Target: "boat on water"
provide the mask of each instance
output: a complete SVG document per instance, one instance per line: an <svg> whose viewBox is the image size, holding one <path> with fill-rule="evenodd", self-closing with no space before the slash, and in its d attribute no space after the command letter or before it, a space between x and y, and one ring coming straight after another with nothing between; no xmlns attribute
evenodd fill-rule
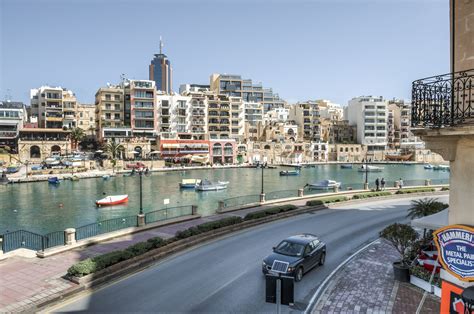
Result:
<svg viewBox="0 0 474 314"><path fill-rule="evenodd" d="M101 177L105 180L106 180L110 179L110 175L104 175Z"/></svg>
<svg viewBox="0 0 474 314"><path fill-rule="evenodd" d="M11 165L7 167L6 170L7 173L10 174L18 172L20 170L20 166L12 165Z"/></svg>
<svg viewBox="0 0 474 314"><path fill-rule="evenodd" d="M338 188L341 186L341 182L337 182L333 180L329 180L327 179L314 183L310 183L306 185L309 189L313 189L324 190L331 189L335 187L339 187Z"/></svg>
<svg viewBox="0 0 474 314"><path fill-rule="evenodd" d="M182 189L194 189L198 183L199 184L200 184L201 180L199 179L182 179L181 183L179 183L179 187Z"/></svg>
<svg viewBox="0 0 474 314"><path fill-rule="evenodd" d="M448 165L437 165L433 167L433 171L434 170L449 171L450 170L450 166Z"/></svg>
<svg viewBox="0 0 474 314"><path fill-rule="evenodd" d="M280 176L295 176L300 174L300 170L298 169L296 170L290 170L280 171Z"/></svg>
<svg viewBox="0 0 474 314"><path fill-rule="evenodd" d="M70 180L73 181L79 181L79 177L75 175L71 177Z"/></svg>
<svg viewBox="0 0 474 314"><path fill-rule="evenodd" d="M429 164L425 164L424 167L424 169L432 170L434 167L433 165Z"/></svg>
<svg viewBox="0 0 474 314"><path fill-rule="evenodd" d="M382 172L384 168L382 167L375 166L369 165L363 165L357 170L360 172Z"/></svg>
<svg viewBox="0 0 474 314"><path fill-rule="evenodd" d="M385 159L389 161L407 161L411 159L413 155L413 153L409 153L407 154L387 154L385 155Z"/></svg>
<svg viewBox="0 0 474 314"><path fill-rule="evenodd" d="M59 158L57 157L49 157L45 159L44 162L47 166L56 166L60 165L61 162Z"/></svg>
<svg viewBox="0 0 474 314"><path fill-rule="evenodd" d="M2 172L1 176L0 177L0 185L5 185L9 183L9 181L8 177L7 177L5 172Z"/></svg>
<svg viewBox="0 0 474 314"><path fill-rule="evenodd" d="M102 199L98 200L96 200L96 205L100 207L101 206L109 206L121 204L128 202L128 195L111 195L113 196L108 196Z"/></svg>
<svg viewBox="0 0 474 314"><path fill-rule="evenodd" d="M217 183L214 183L208 180L201 180L201 182L200 183L195 185L195 190L200 191L213 191L222 190L227 188L227 186L226 182L222 182L218 181Z"/></svg>
<svg viewBox="0 0 474 314"><path fill-rule="evenodd" d="M342 169L352 169L353 167L353 165L351 164L343 164L339 167Z"/></svg>
<svg viewBox="0 0 474 314"><path fill-rule="evenodd" d="M59 178L57 177L52 177L48 178L48 183L51 184L59 184L60 182Z"/></svg>

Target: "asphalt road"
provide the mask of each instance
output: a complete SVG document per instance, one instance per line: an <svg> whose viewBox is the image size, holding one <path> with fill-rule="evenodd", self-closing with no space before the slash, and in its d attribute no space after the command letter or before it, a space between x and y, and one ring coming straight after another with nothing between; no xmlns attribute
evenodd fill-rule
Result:
<svg viewBox="0 0 474 314"><path fill-rule="evenodd" d="M304 276L302 281L295 284L295 304L293 308L283 307L284 311L304 310L319 284L344 260L364 244L378 237L378 232L385 226L395 222L405 222L411 198L401 200L377 201L341 206L336 209L328 209L309 214L302 215L253 228L175 255L150 268L112 284L90 294L81 295L51 310L56 311L127 312L275 312L275 305L264 303L265 279L261 272L262 260L280 240L288 236L304 232L317 234L327 245L326 265L315 268ZM447 196L442 196L441 200L447 202Z"/></svg>

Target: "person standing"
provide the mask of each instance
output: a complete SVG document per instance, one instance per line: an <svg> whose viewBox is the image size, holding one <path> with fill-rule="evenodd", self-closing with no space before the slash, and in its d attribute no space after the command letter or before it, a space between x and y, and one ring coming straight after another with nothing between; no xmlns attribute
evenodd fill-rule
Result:
<svg viewBox="0 0 474 314"><path fill-rule="evenodd" d="M379 191L380 189L380 182L378 176L375 181L376 189L376 191Z"/></svg>
<svg viewBox="0 0 474 314"><path fill-rule="evenodd" d="M399 189L402 189L403 187L404 182L403 181L401 177L399 180Z"/></svg>
<svg viewBox="0 0 474 314"><path fill-rule="evenodd" d="M385 185L386 183L383 177L381 180L381 190L385 190Z"/></svg>

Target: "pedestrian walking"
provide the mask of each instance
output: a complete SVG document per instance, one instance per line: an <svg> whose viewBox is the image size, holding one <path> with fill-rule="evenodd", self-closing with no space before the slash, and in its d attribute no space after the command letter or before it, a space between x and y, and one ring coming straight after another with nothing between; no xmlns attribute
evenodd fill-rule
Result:
<svg viewBox="0 0 474 314"><path fill-rule="evenodd" d="M385 185L386 183L383 177L381 180L381 190L385 190Z"/></svg>
<svg viewBox="0 0 474 314"><path fill-rule="evenodd" d="M375 183L376 187L376 191L379 191L380 189L380 182L379 178L376 178Z"/></svg>
<svg viewBox="0 0 474 314"><path fill-rule="evenodd" d="M404 182L403 181L401 177L399 180L399 189L402 189L403 187Z"/></svg>

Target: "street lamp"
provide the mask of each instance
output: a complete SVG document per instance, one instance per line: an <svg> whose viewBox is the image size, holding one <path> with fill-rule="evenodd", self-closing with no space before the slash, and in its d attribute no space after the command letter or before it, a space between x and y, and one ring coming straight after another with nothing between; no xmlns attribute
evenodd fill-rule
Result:
<svg viewBox="0 0 474 314"><path fill-rule="evenodd" d="M367 154L366 152L365 161L365 180L364 189L367 190L368 190L368 173L367 158Z"/></svg>
<svg viewBox="0 0 474 314"><path fill-rule="evenodd" d="M264 194L264 167L262 163L261 165L261 171L262 169L261 174L261 194Z"/></svg>
<svg viewBox="0 0 474 314"><path fill-rule="evenodd" d="M140 187L140 203L139 214L142 215L143 215L143 208L142 189L142 182L143 168L140 168L138 171L139 175Z"/></svg>

